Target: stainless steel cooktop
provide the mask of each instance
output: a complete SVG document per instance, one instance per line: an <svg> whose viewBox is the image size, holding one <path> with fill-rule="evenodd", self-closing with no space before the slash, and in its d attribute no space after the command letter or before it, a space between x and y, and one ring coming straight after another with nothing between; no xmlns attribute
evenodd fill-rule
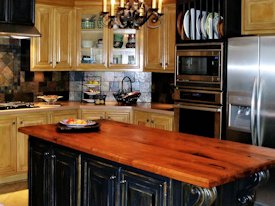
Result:
<svg viewBox="0 0 275 206"><path fill-rule="evenodd" d="M17 101L15 102L10 102L4 103L0 103L0 110L18 109L31 108L38 108L38 106L35 106L34 103L30 102L25 102Z"/></svg>

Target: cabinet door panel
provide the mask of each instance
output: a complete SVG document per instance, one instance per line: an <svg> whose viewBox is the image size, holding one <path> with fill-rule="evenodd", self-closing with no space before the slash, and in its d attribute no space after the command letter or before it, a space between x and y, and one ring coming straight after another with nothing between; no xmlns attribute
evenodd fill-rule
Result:
<svg viewBox="0 0 275 206"><path fill-rule="evenodd" d="M0 3L0 22L6 23L8 19L7 20L7 15L8 9L7 11L8 0L1 0Z"/></svg>
<svg viewBox="0 0 275 206"><path fill-rule="evenodd" d="M10 0L10 22L20 24L34 25L34 0L19 0L21 1L15 0ZM21 12L18 12L19 11Z"/></svg>
<svg viewBox="0 0 275 206"><path fill-rule="evenodd" d="M242 14L243 18L242 19L242 33L245 34L260 34L271 33L275 33L275 4L274 0L243 0L242 3Z"/></svg>
<svg viewBox="0 0 275 206"><path fill-rule="evenodd" d="M168 71L174 72L175 62L175 49L176 37L175 33L176 29L176 24L170 22L176 22L176 5L167 5L164 10L165 17L165 21L164 23L166 28L165 29L165 34L164 32L165 38L165 44L166 42L165 49L165 60L164 62L165 66L165 70Z"/></svg>
<svg viewBox="0 0 275 206"><path fill-rule="evenodd" d="M19 132L17 135L17 171L20 172L27 172L28 168L28 135L26 135L22 133ZM47 122L47 117L46 113L43 113L39 114L31 114L27 116L19 116L17 120L17 124L19 127L37 125L46 124Z"/></svg>
<svg viewBox="0 0 275 206"><path fill-rule="evenodd" d="M144 40L144 57L145 55L144 62L144 66L146 70L164 70L162 69L163 59L164 43L163 32L163 24L158 28L147 28L146 26L145 30L144 35L145 33Z"/></svg>
<svg viewBox="0 0 275 206"><path fill-rule="evenodd" d="M138 125L147 126L149 127L150 126L150 122L149 115L147 112L138 111L134 111L134 124Z"/></svg>
<svg viewBox="0 0 275 206"><path fill-rule="evenodd" d="M105 119L105 112L103 111L84 111L83 109L81 117L83 119L95 120L100 119Z"/></svg>
<svg viewBox="0 0 275 206"><path fill-rule="evenodd" d="M32 38L31 41L32 42L31 49L31 69L42 69L40 70L47 69L45 70L52 68L53 60L52 55L53 57L53 29L52 25L53 21L53 9L50 7L44 6L38 5L40 6L36 6L36 27L42 35L40 38Z"/></svg>
<svg viewBox="0 0 275 206"><path fill-rule="evenodd" d="M169 116L162 115L158 114L151 114L152 124L151 126L155 128L166 130L168 130L172 131L173 129L173 117Z"/></svg>
<svg viewBox="0 0 275 206"><path fill-rule="evenodd" d="M55 28L55 50L56 56L54 62L56 62L55 68L67 69L71 68L71 61L72 41L73 43L72 34L72 26L74 26L73 19L73 13L72 9L68 8L57 8L54 10Z"/></svg>
<svg viewBox="0 0 275 206"><path fill-rule="evenodd" d="M70 118L74 118L74 119L78 118L78 111L76 110L65 110L61 111L55 111L51 113L51 123L57 123L62 120Z"/></svg>
<svg viewBox="0 0 275 206"><path fill-rule="evenodd" d="M0 152L1 156L0 161L0 184L1 182L1 176L3 177L15 174L16 172L16 123L16 119L15 117L11 117L9 118L1 118L0 121Z"/></svg>
<svg viewBox="0 0 275 206"><path fill-rule="evenodd" d="M54 148L54 154L53 158L54 164L54 179L55 185L54 189L55 205L62 206L76 206L77 204L77 179L78 181L77 175L78 163L77 165L78 159L78 155L69 151L58 148Z"/></svg>
<svg viewBox="0 0 275 206"><path fill-rule="evenodd" d="M117 168L111 165L107 164L97 161L89 159L83 158L82 167L83 165L82 174L83 174L82 179L82 186L83 184L82 192L83 190L82 205L85 206L115 206L115 182L117 175Z"/></svg>
<svg viewBox="0 0 275 206"><path fill-rule="evenodd" d="M123 206L138 206L142 205L145 206L159 206L166 205L166 195L167 189L166 191L167 183L164 181L160 180L139 174L122 170L121 175L121 194L122 202L121 202Z"/></svg>
<svg viewBox="0 0 275 206"><path fill-rule="evenodd" d="M130 123L130 112L107 112L106 117L106 119L120 122Z"/></svg>
<svg viewBox="0 0 275 206"><path fill-rule="evenodd" d="M36 142L30 141L30 145L29 143L30 149L30 154L29 171L31 175L29 177L30 188L29 189L29 197L31 197L29 200L29 205L32 206L44 205L47 206L49 205L48 202L49 201L48 196L50 195L47 190L47 185L49 185L48 178L49 178L48 173L48 160L47 162L48 149L49 149L47 145L41 144Z"/></svg>

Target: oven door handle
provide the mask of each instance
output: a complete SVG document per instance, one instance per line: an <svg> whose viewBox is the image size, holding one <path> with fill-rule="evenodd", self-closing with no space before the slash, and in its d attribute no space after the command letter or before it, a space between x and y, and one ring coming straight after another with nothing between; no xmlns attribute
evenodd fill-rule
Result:
<svg viewBox="0 0 275 206"><path fill-rule="evenodd" d="M216 108L204 106L200 106L188 105L181 104L177 104L173 106L175 107L173 108L180 108L194 110L206 111L211 112L220 112L222 111L221 106Z"/></svg>

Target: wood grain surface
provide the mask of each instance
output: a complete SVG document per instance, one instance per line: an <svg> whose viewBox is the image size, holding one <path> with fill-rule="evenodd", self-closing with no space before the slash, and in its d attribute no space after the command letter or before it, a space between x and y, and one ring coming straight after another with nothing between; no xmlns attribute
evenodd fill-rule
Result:
<svg viewBox="0 0 275 206"><path fill-rule="evenodd" d="M47 125L23 127L19 128L20 132L30 135L80 151L103 158L127 165L174 179L199 186L209 188L233 181L246 176L260 170L269 168L275 164L275 150L273 149L260 147L222 140L213 139L204 137L161 130L106 120L100 122L100 132L78 133L58 133L56 130L56 125Z"/></svg>

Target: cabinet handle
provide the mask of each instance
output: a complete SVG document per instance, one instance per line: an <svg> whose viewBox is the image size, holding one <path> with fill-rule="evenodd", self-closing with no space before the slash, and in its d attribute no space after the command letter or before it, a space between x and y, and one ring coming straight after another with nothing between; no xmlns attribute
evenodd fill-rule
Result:
<svg viewBox="0 0 275 206"><path fill-rule="evenodd" d="M109 120L112 118L109 116L106 118Z"/></svg>
<svg viewBox="0 0 275 206"><path fill-rule="evenodd" d="M56 155L52 154L51 157L52 159L56 158Z"/></svg>
<svg viewBox="0 0 275 206"><path fill-rule="evenodd" d="M45 152L44 155L46 157L48 157L50 153L49 152Z"/></svg>
<svg viewBox="0 0 275 206"><path fill-rule="evenodd" d="M115 177L117 176L113 175L108 179L113 180L117 178Z"/></svg>
<svg viewBox="0 0 275 206"><path fill-rule="evenodd" d="M122 180L121 182L120 180L120 184L124 184L128 182L126 180Z"/></svg>
<svg viewBox="0 0 275 206"><path fill-rule="evenodd" d="M168 63L165 63L165 66L168 66Z"/></svg>

